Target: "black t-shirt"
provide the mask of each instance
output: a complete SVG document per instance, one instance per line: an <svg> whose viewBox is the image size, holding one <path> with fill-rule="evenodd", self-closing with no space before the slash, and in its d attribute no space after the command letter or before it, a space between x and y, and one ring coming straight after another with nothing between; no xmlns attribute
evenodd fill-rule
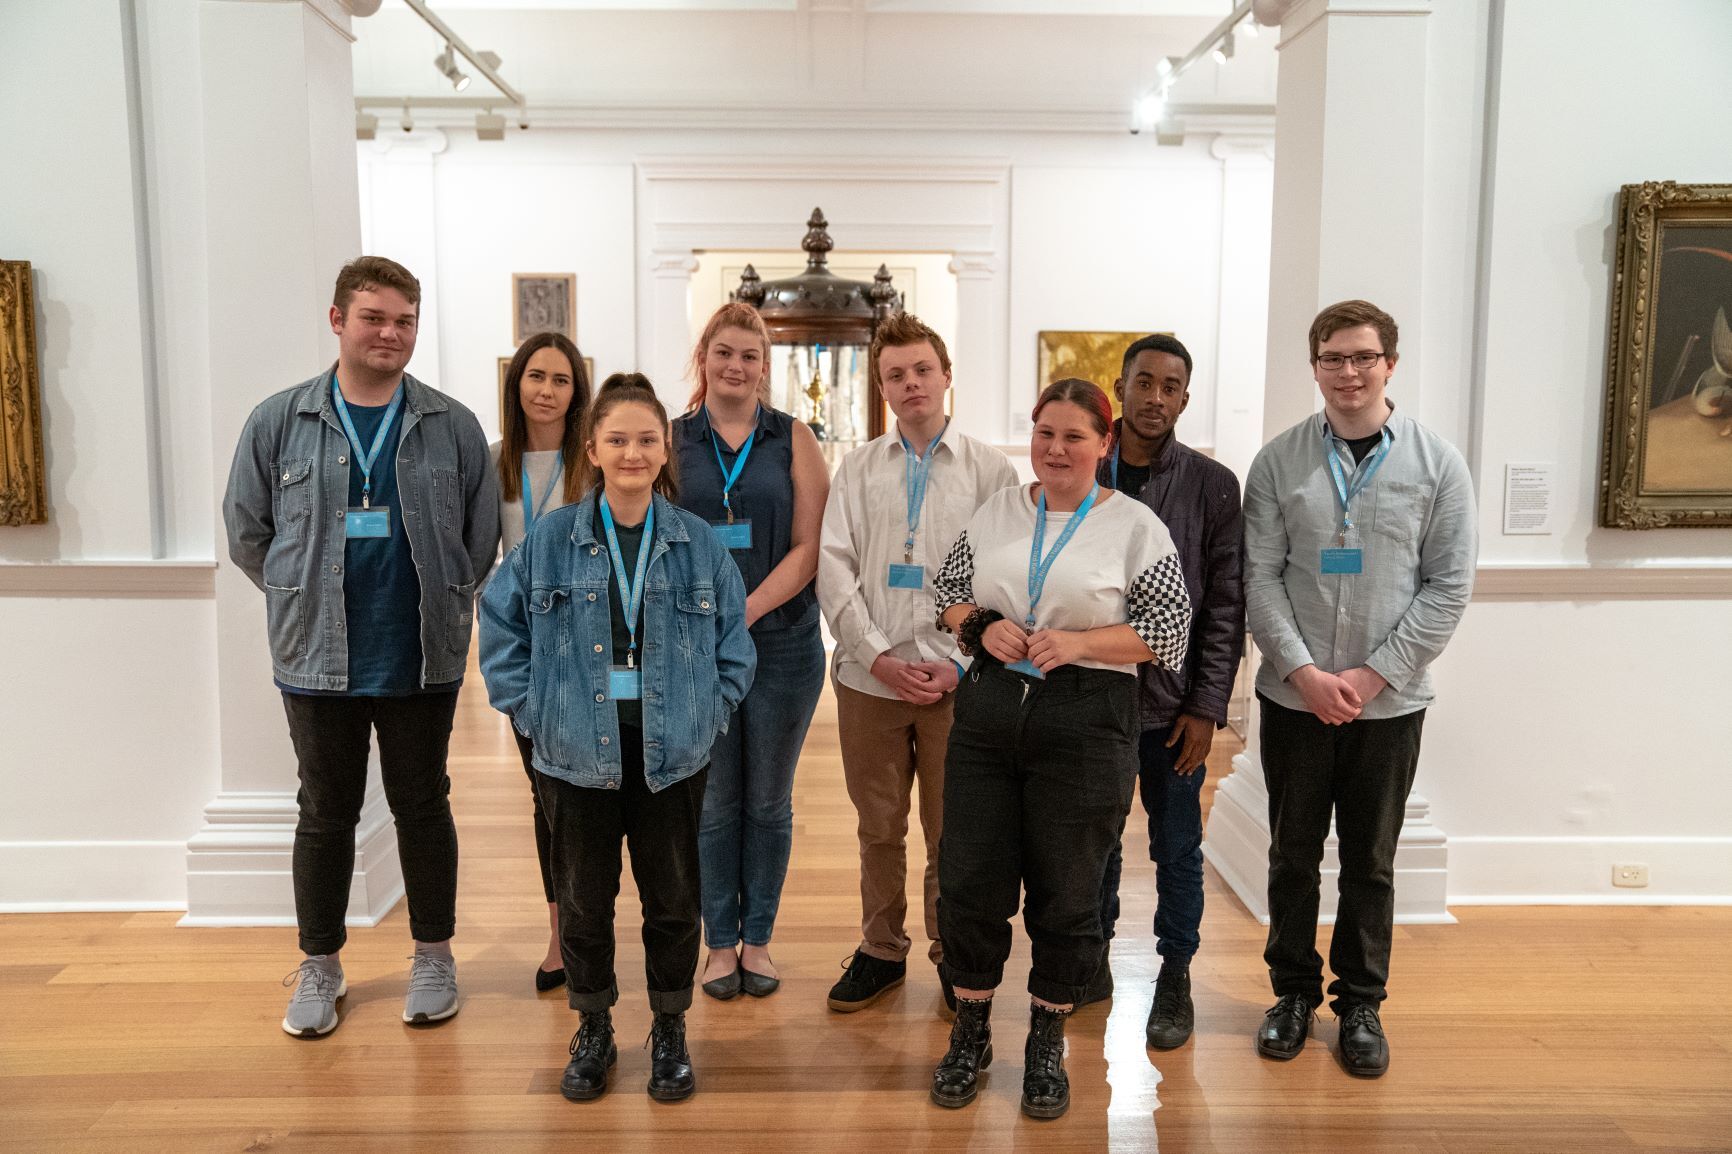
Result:
<svg viewBox="0 0 1732 1154"><path fill-rule="evenodd" d="M1153 468L1152 464L1134 465L1121 459L1118 464L1115 487L1118 491L1134 496L1138 495L1147 484Z"/></svg>
<svg viewBox="0 0 1732 1154"><path fill-rule="evenodd" d="M1346 440L1356 464L1362 463L1365 458L1381 442L1383 435L1382 429L1366 437Z"/></svg>
<svg viewBox="0 0 1732 1154"><path fill-rule="evenodd" d="M626 624L624 598L616 575L610 578L609 598L612 640L611 664L623 668L631 643L631 635ZM636 567L645 527L643 523L627 527L616 520L614 529L628 577L631 581L636 582ZM615 700L619 724L636 728L643 726L641 700ZM636 667L642 669L644 608L640 604ZM606 535L599 511L599 500L595 520L595 532L605 545Z"/></svg>

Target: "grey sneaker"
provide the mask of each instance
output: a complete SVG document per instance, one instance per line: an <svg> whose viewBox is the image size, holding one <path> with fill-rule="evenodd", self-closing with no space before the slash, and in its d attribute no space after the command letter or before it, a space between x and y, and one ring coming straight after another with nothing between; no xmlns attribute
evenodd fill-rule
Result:
<svg viewBox="0 0 1732 1154"><path fill-rule="evenodd" d="M412 957L413 962L403 1016L404 1023L427 1024L448 1019L458 1012L459 1000L454 961L440 956L417 952Z"/></svg>
<svg viewBox="0 0 1732 1154"><path fill-rule="evenodd" d="M296 986L282 1023L282 1030L292 1035L305 1038L321 1037L333 1031L340 1022L335 1003L346 995L346 980L339 964L328 960L326 955L308 956L298 968L283 979L283 986Z"/></svg>

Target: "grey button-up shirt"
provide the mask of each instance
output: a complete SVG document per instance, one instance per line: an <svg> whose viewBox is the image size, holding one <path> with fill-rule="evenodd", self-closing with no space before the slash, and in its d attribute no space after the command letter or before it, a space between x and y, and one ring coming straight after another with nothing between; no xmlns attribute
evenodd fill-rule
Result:
<svg viewBox="0 0 1732 1154"><path fill-rule="evenodd" d="M1248 625L1263 655L1256 679L1257 692L1288 708L1306 710L1302 695L1285 679L1308 663L1333 674L1364 665L1378 672L1389 684L1360 714L1365 719L1397 717L1427 707L1435 699L1428 667L1446 646L1470 599L1477 554L1476 515L1471 477L1460 453L1442 437L1395 411L1386 424L1392 438L1383 465L1353 500L1345 547L1362 549L1362 571L1353 575L1321 573L1321 551L1342 545L1342 508L1325 452L1337 453L1349 485L1375 458L1356 465L1345 441L1333 436L1321 412L1279 435L1259 452L1248 474L1243 510L1246 555L1245 580Z"/></svg>

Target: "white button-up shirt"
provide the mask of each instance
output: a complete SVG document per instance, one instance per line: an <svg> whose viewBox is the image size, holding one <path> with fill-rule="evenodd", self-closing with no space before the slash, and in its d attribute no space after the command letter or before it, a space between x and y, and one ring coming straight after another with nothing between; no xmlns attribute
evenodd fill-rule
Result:
<svg viewBox="0 0 1732 1154"><path fill-rule="evenodd" d="M897 695L869 672L874 661L885 652L905 661L953 660L957 654L955 637L937 629L934 580L951 546L982 503L996 491L1018 484L1015 468L1000 450L947 427L933 453L920 520L910 561L925 570L921 589L890 588L889 566L905 563L904 548L908 535L907 456L898 424L885 434L847 454L833 479L823 521L817 579L818 598L835 640L834 675L840 683L858 691L892 699Z"/></svg>

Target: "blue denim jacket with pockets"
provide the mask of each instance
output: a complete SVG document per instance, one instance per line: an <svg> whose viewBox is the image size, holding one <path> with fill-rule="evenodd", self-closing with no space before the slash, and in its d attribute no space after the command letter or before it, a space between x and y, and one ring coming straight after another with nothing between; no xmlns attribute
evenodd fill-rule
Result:
<svg viewBox="0 0 1732 1154"><path fill-rule="evenodd" d="M480 603L480 660L491 703L533 742L535 769L582 787L618 789L622 775L617 710L608 694L612 649L611 599L618 595L607 545L594 530L597 496L593 490L576 503L544 514L487 587ZM656 494L653 535L640 628L644 769L648 789L658 792L707 766L712 745L752 683L757 656L745 623L745 586L736 564L708 524Z"/></svg>
<svg viewBox="0 0 1732 1154"><path fill-rule="evenodd" d="M348 503L352 450L332 402L335 366L321 375L265 399L252 412L237 443L223 507L231 560L265 593L274 676L282 684L306 689L347 690L349 657L342 575L347 547L343 520ZM498 545L498 490L484 434L472 413L458 402L405 374L403 407L396 459L402 529L407 535L421 587L422 686L455 683L464 673L471 635L476 591L492 565Z"/></svg>

